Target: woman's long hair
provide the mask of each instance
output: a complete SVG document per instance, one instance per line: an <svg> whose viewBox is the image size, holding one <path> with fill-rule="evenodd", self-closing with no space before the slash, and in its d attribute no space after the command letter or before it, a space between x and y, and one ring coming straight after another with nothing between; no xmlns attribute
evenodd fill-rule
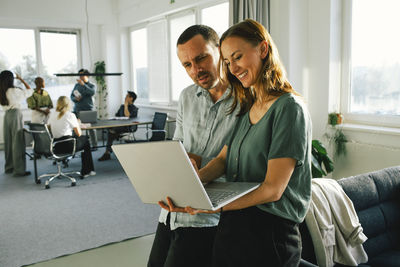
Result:
<svg viewBox="0 0 400 267"><path fill-rule="evenodd" d="M58 119L59 119L64 116L64 114L70 110L71 108L71 102L67 96L60 96L57 101L57 104L56 111L59 112Z"/></svg>
<svg viewBox="0 0 400 267"><path fill-rule="evenodd" d="M7 70L5 70L0 73L0 104L4 106L10 105L9 104L6 94L7 90L14 87L14 76L12 72Z"/></svg>
<svg viewBox="0 0 400 267"><path fill-rule="evenodd" d="M230 71L228 67L223 60L222 53L219 61L220 67L222 82L228 82L232 87L232 95L234 96L235 100L230 110L230 113L234 111L238 103L240 103L240 110L238 114L240 116L248 111L257 99L267 100L271 96L280 96L288 92L297 94L287 79L285 69L280 59L277 48L270 35L262 24L250 19L247 19L234 25L224 32L220 40L220 48L224 40L230 37L236 37L240 38L254 46L259 45L261 41L266 41L268 45L268 51L267 55L263 60L262 67L255 83L254 88L244 88L242 84Z"/></svg>

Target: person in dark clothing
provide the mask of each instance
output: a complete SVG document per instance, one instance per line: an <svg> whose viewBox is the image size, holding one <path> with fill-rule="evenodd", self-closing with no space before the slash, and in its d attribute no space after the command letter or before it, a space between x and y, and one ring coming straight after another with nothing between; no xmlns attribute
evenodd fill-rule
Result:
<svg viewBox="0 0 400 267"><path fill-rule="evenodd" d="M102 161L111 159L110 155L112 151L111 146L114 140L118 140L122 133L137 131L136 130L137 126L128 126L124 127L118 127L108 130L107 135L107 145L105 153L97 160ZM115 115L117 117L126 117L133 118L137 117L138 112L138 108L133 104L137 97L137 95L132 91L128 91L125 100L124 104L121 105L119 109Z"/></svg>
<svg viewBox="0 0 400 267"><path fill-rule="evenodd" d="M90 82L88 75L90 72L86 69L81 69L77 72L82 75L76 80L77 82L72 90L70 98L74 103L74 107L73 111L75 115L79 117L79 111L88 111L93 110L94 105L93 102L93 98L95 94L96 90L96 85ZM89 130L90 140L91 145L94 150L97 146L97 136L95 130Z"/></svg>

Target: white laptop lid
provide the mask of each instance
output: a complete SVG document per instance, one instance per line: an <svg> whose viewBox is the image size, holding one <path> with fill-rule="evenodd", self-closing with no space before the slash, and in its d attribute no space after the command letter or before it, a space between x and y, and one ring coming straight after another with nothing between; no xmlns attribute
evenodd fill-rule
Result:
<svg viewBox="0 0 400 267"><path fill-rule="evenodd" d="M208 197L201 182L196 173L186 153L182 144L178 141L164 141L162 142L149 142L128 144L112 145L113 150L139 196L144 203L151 203L156 204L161 200L165 200L167 196L171 197L176 206L190 206L194 208L209 209L214 209Z"/></svg>
<svg viewBox="0 0 400 267"><path fill-rule="evenodd" d="M181 142L177 141L165 141L161 142L150 142L115 145L111 146L117 157L139 196L144 203L151 203L156 204L161 200L165 200L168 195L176 205L182 207L189 206L200 209L216 210L258 187L260 183L229 182L214 182L203 186Z"/></svg>
<svg viewBox="0 0 400 267"><path fill-rule="evenodd" d="M80 119L82 123L93 123L97 122L97 111L80 111L79 114L79 119Z"/></svg>

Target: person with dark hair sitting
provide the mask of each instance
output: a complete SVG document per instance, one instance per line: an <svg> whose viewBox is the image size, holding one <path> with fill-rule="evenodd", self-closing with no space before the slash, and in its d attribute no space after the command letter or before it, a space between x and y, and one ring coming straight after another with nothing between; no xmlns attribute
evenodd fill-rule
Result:
<svg viewBox="0 0 400 267"><path fill-rule="evenodd" d="M113 128L108 130L107 135L107 145L105 153L97 160L102 161L111 159L111 155L110 155L112 151L111 146L114 140L119 139L122 133L130 132L134 132L138 126L128 126L124 127L119 127ZM137 95L132 91L128 91L125 100L124 104L121 105L119 109L115 115L117 117L126 117L133 118L137 117L138 112L138 108L133 104L137 97Z"/></svg>

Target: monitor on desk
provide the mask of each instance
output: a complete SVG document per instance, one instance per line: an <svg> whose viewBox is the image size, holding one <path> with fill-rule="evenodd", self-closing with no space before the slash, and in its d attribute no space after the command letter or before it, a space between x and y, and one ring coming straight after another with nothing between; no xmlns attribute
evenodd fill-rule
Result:
<svg viewBox="0 0 400 267"><path fill-rule="evenodd" d="M78 117L81 121L83 123L96 123L97 121L97 111L80 111L78 115Z"/></svg>

